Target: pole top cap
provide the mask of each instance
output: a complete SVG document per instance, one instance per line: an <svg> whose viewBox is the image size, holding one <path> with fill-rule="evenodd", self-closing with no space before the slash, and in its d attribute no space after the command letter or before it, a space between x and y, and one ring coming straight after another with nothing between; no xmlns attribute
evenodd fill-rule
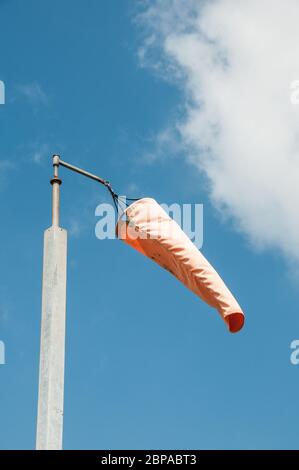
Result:
<svg viewBox="0 0 299 470"><path fill-rule="evenodd" d="M53 154L53 166L59 166L60 158L60 156L55 154L54 156Z"/></svg>

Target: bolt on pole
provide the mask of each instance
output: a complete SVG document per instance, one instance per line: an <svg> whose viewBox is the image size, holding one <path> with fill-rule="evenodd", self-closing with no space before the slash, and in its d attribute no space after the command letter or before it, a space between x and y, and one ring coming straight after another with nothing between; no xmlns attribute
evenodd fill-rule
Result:
<svg viewBox="0 0 299 470"><path fill-rule="evenodd" d="M54 175L51 181L52 189L52 226L45 231L44 236L42 305L41 337L39 381L37 428L36 443L36 450L62 450L63 426L64 384L65 350L66 297L67 248L67 231L59 227L60 197L60 189L61 181L58 176L60 157L54 154L53 159Z"/></svg>

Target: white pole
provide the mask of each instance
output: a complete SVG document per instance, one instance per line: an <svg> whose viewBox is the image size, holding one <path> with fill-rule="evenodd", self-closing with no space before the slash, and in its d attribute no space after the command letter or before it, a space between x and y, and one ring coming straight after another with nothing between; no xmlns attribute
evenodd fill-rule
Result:
<svg viewBox="0 0 299 470"><path fill-rule="evenodd" d="M66 295L67 246L67 231L59 226L60 187L61 181L58 177L59 157L53 156L54 177L51 181L52 187L52 226L44 232L43 281L42 306L41 342L40 359L39 385L36 450L62 450L63 424L64 380L65 348Z"/></svg>

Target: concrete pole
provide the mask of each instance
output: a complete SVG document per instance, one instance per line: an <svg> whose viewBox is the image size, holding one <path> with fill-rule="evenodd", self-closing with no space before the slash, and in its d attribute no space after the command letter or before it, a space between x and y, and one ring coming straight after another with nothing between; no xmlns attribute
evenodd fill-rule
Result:
<svg viewBox="0 0 299 470"><path fill-rule="evenodd" d="M42 312L41 335L39 385L37 427L36 450L62 450L63 424L64 382L65 347L66 296L67 245L67 231L59 227L60 186L61 181L58 177L59 157L53 156L54 177L51 181L52 187L52 226L44 232L44 240L43 275L42 300Z"/></svg>

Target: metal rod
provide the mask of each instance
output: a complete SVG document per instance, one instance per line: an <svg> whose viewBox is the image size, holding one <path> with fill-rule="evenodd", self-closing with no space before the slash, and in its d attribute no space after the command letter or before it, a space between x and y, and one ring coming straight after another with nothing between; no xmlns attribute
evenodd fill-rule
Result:
<svg viewBox="0 0 299 470"><path fill-rule="evenodd" d="M102 184L107 185L108 182L102 178L73 165L70 164L60 159L59 160L59 164L64 167L75 172L83 175L89 178L99 182Z"/></svg>
<svg viewBox="0 0 299 470"><path fill-rule="evenodd" d="M58 174L58 170L60 162L60 159L58 155L54 155L53 158L54 176L51 181L52 187L52 226L56 226L57 227L59 226L60 218L60 191L61 179L59 179Z"/></svg>

